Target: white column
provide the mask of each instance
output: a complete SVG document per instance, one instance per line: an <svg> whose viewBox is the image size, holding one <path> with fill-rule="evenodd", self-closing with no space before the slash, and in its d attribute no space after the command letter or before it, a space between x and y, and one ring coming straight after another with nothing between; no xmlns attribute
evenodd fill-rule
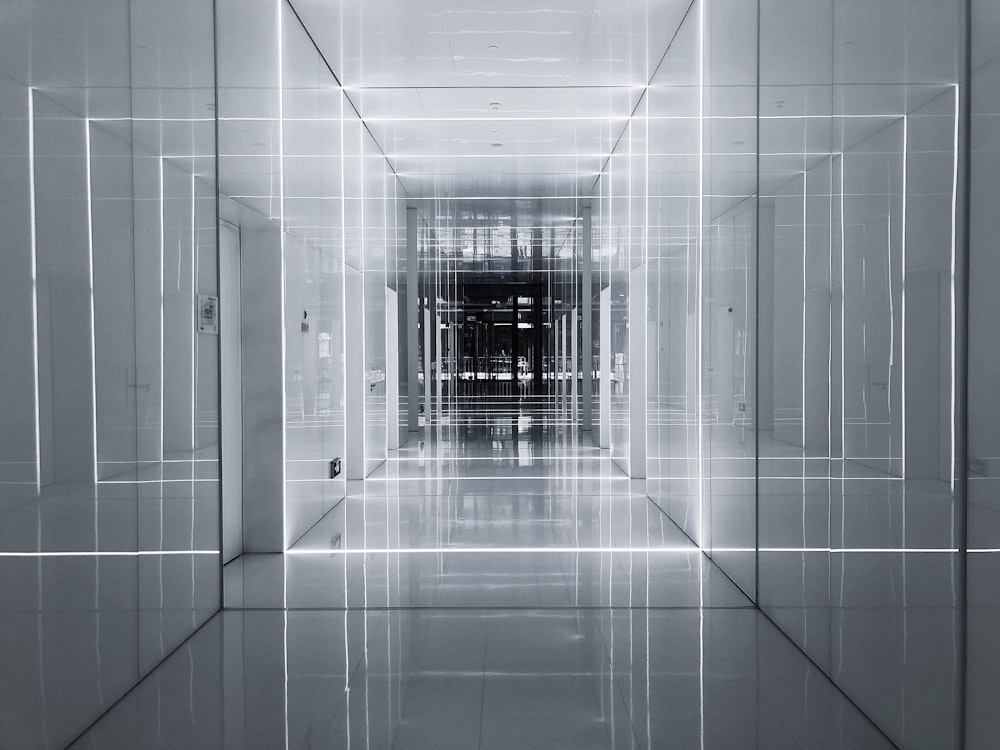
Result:
<svg viewBox="0 0 1000 750"><path fill-rule="evenodd" d="M629 326L629 366L628 370L629 414L629 465L631 477L635 479L646 478L646 468L647 360L647 310L646 263L630 271L628 308Z"/></svg>
<svg viewBox="0 0 1000 750"><path fill-rule="evenodd" d="M385 360L387 436L387 448L394 451L400 447L400 434L399 373L399 330L398 297L396 290L386 286L386 356Z"/></svg>
<svg viewBox="0 0 1000 750"><path fill-rule="evenodd" d="M611 380L611 289L609 285L600 291L600 391L599 396L600 404L599 447L604 448L610 448Z"/></svg>
<svg viewBox="0 0 1000 750"><path fill-rule="evenodd" d="M571 407L574 420L577 414L578 406L577 366L579 351L578 342L577 307L570 312L570 372L571 378L570 385Z"/></svg>
<svg viewBox="0 0 1000 750"><path fill-rule="evenodd" d="M561 366L560 368L562 377L561 384L561 392L563 400L563 407L568 406L568 383L567 379L568 369L567 344L567 329L570 315L566 314L561 319Z"/></svg>
<svg viewBox="0 0 1000 750"><path fill-rule="evenodd" d="M590 207L585 207L582 213L582 329L582 366L583 370L582 393L582 429L588 431L592 429L592 402L593 386L592 365L593 351L592 346L593 336L592 307L593 281L592 242L592 212Z"/></svg>
<svg viewBox="0 0 1000 750"><path fill-rule="evenodd" d="M241 284L244 303L242 310L243 488L244 551L250 553L284 552L285 465L284 460L285 416L282 288L280 228L260 220L261 227L243 226L241 230Z"/></svg>
<svg viewBox="0 0 1000 750"><path fill-rule="evenodd" d="M346 437L345 442L345 475L347 480L359 480L365 477L365 406L367 387L365 375L365 343L363 315L355 315L351 311L364 311L364 278L362 273L349 266L345 266L345 308L348 313L345 346L345 381L346 387L345 410Z"/></svg>
<svg viewBox="0 0 1000 750"><path fill-rule="evenodd" d="M406 208L406 307L407 389L408 398L407 409L407 427L410 432L419 430L419 313L418 242L417 228L418 213L416 208Z"/></svg>

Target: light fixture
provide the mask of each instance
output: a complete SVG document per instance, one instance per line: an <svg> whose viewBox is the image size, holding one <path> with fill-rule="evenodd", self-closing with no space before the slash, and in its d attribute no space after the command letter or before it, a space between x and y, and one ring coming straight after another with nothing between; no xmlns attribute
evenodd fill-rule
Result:
<svg viewBox="0 0 1000 750"><path fill-rule="evenodd" d="M490 44L488 48L490 51L495 51L498 49L498 45L494 44Z"/></svg>
<svg viewBox="0 0 1000 750"><path fill-rule="evenodd" d="M500 102L496 101L491 101L490 105L489 105L491 110L493 111L497 111L499 110L501 106Z"/></svg>
<svg viewBox="0 0 1000 750"><path fill-rule="evenodd" d="M499 142L494 142L490 144L492 148L502 148L504 144Z"/></svg>

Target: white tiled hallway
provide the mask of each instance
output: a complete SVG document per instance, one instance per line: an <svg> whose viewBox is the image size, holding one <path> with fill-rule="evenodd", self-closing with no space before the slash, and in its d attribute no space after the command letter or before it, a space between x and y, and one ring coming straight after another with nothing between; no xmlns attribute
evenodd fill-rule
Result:
<svg viewBox="0 0 1000 750"><path fill-rule="evenodd" d="M402 448L366 480L351 484L348 496L282 555L244 555L225 569L239 602L212 618L79 740L73 748L384 748L442 750L477 748L727 748L868 750L893 746L752 603L607 456L573 431L566 414L538 399L522 407L513 400L487 412L463 409Z"/></svg>
<svg viewBox="0 0 1000 750"><path fill-rule="evenodd" d="M1000 745L1000 354L995 301L1000 282L1000 0L0 0L0 750L485 750L997 750Z"/></svg>

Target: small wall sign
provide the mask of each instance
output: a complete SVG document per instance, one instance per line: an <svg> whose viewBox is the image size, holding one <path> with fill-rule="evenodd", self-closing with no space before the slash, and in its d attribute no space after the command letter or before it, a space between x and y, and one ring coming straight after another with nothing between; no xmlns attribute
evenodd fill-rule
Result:
<svg viewBox="0 0 1000 750"><path fill-rule="evenodd" d="M208 334L219 334L219 301L218 297L200 294L198 296L198 311L197 318L198 332Z"/></svg>

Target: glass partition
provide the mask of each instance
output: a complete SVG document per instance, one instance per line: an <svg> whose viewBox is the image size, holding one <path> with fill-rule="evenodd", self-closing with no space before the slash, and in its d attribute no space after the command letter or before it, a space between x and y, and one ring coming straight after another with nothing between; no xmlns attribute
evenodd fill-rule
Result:
<svg viewBox="0 0 1000 750"><path fill-rule="evenodd" d="M961 3L792 2L765 0L761 3L759 298L759 605L900 747L954 748L957 734L958 517L954 485L957 429L953 407L959 373L955 352L956 150Z"/></svg>
<svg viewBox="0 0 1000 750"><path fill-rule="evenodd" d="M76 3L56 8L17 0L7 4L0 39L0 100L5 138L2 196L5 247L0 299L0 349L4 363L0 386L0 567L0 628L3 632L0 745L14 747L65 746L219 608L219 452L218 337L210 322L218 297L216 244L214 27L212 2L188 0L169 6L147 0Z"/></svg>
<svg viewBox="0 0 1000 750"><path fill-rule="evenodd" d="M970 100L965 111L971 111L971 141L967 151L971 161L970 194L968 321L968 389L967 546L967 709L966 746L972 750L985 750L995 744L1000 732L1000 715L995 708L1000 700L1000 685L996 678L1000 665L1000 653L995 636L1000 628L1000 546L1000 432L997 427L1000 410L1000 341L994 323L996 316L993 306L996 284L1000 276L1000 256L995 248L999 228L995 200L1000 182L1000 116L1000 6L985 0L972 0L972 17Z"/></svg>

